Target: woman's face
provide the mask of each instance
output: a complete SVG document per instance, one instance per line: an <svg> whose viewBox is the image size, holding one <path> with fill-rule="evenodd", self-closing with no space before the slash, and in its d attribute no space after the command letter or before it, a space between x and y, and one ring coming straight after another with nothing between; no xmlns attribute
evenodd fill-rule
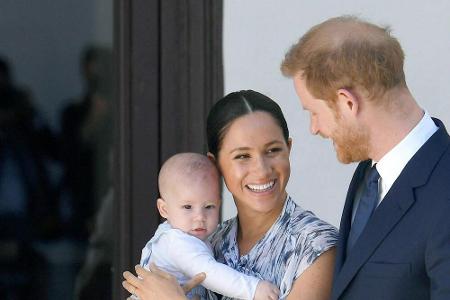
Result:
<svg viewBox="0 0 450 300"><path fill-rule="evenodd" d="M235 200L238 211L243 212L243 210L261 213L267 213L279 209L283 206L286 196L285 188L290 175L290 165L289 156L292 142L286 143L281 128L272 116L265 112L254 112L238 118L232 122L224 136L217 160L219 168L224 178L225 183Z"/></svg>

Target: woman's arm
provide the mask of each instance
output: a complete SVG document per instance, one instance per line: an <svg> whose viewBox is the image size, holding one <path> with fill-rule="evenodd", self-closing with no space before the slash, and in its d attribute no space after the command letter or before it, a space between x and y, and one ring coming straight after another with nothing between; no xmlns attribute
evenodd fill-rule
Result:
<svg viewBox="0 0 450 300"><path fill-rule="evenodd" d="M295 281L291 290L286 300L326 300L330 299L333 276L335 253L335 248L333 247L320 255Z"/></svg>
<svg viewBox="0 0 450 300"><path fill-rule="evenodd" d="M178 283L175 277L159 269L154 264L150 264L150 272L138 265L135 267L137 275L141 278L139 278L127 271L122 274L126 280L123 283L124 288L129 292L139 297L140 300L152 300L156 299L161 300L187 300L185 293L189 291L194 287L201 283L205 278L205 274L203 273L198 274L182 287Z"/></svg>

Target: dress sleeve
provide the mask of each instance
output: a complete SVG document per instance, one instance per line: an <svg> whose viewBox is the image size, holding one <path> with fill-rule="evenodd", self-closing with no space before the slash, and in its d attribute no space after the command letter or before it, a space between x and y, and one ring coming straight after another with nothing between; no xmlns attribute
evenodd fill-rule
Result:
<svg viewBox="0 0 450 300"><path fill-rule="evenodd" d="M217 262L214 258L211 251L205 243L195 237L185 234L180 233L175 235L170 236L170 247L168 253L174 265L188 277L192 277L197 274L203 272L206 274L206 278L202 284L205 288L231 298L244 299L253 299L259 279L238 272L227 265Z"/></svg>
<svg viewBox="0 0 450 300"><path fill-rule="evenodd" d="M300 243L297 247L301 249L301 254L299 257L299 262L295 277L296 280L320 255L336 245L338 236L338 233L335 227L319 219L316 219L315 222L311 223L310 230L306 230L299 241Z"/></svg>
<svg viewBox="0 0 450 300"><path fill-rule="evenodd" d="M335 245L337 241L338 234L336 228L321 220L312 215L307 214L297 222L294 220L294 227L292 235L290 235L288 240L292 241L292 247L289 251L285 252L286 269L280 284L280 298L283 299L288 296L295 281L320 255Z"/></svg>

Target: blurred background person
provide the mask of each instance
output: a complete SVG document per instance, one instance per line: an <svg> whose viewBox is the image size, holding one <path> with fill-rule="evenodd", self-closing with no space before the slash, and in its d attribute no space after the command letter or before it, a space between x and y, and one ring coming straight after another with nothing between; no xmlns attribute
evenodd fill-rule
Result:
<svg viewBox="0 0 450 300"><path fill-rule="evenodd" d="M84 90L80 99L75 99L64 108L61 119L61 158L63 165L64 173L60 189L61 200L63 204L63 225L66 232L73 237L83 240L87 239L92 230L94 216L99 206L100 199L107 193L110 183L109 177L105 175L108 171L108 154L112 141L111 103L112 93L112 57L109 49L96 46L88 46L81 55L81 71L84 82Z"/></svg>
<svg viewBox="0 0 450 300"><path fill-rule="evenodd" d="M16 86L13 81L9 64L5 58L0 58L0 293L3 299L44 299L46 293L43 282L47 271L47 261L33 249L33 243L56 236L58 229L57 205L54 188L51 183L45 162L55 156L56 150L53 146L53 136L42 120L38 115L31 102L27 91Z"/></svg>

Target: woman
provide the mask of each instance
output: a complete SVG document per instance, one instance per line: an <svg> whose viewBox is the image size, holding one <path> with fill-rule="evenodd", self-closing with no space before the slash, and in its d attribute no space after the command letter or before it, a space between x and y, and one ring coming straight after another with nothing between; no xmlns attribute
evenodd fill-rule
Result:
<svg viewBox="0 0 450 300"><path fill-rule="evenodd" d="M270 281L280 288L280 299L328 299L330 295L334 258L334 248L337 238L336 229L298 206L285 190L290 174L290 166L289 157L292 143L285 119L279 106L271 99L254 91L240 91L228 95L217 102L210 111L207 122L208 156L216 163L235 202L238 213L237 217L223 223L211 238L212 243L217 260L226 264L241 272ZM156 297L146 299L164 299L170 293L182 294L181 288L174 284L172 278L161 271L153 269L156 274L148 274L145 270L139 269L140 280L127 273L125 286L129 291L134 292L144 300L146 295ZM214 299L215 295L210 293L210 298Z"/></svg>

